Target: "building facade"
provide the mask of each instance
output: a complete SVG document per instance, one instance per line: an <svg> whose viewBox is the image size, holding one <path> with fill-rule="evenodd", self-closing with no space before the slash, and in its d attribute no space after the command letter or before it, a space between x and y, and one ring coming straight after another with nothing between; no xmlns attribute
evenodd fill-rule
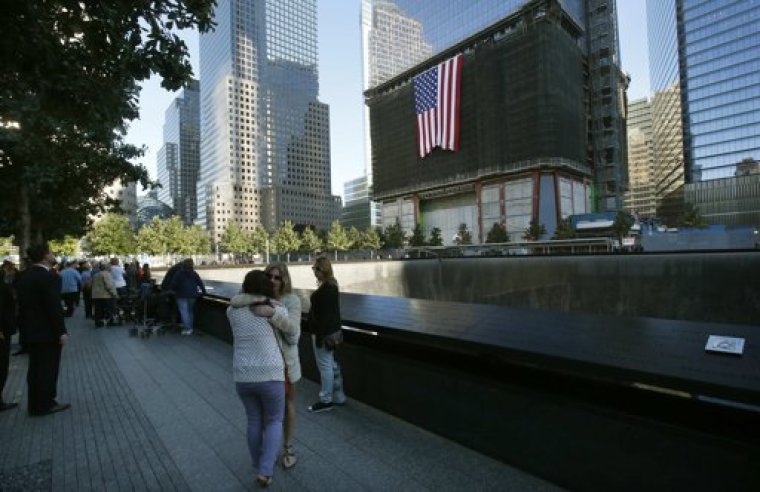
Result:
<svg viewBox="0 0 760 492"><path fill-rule="evenodd" d="M136 214L138 206L137 191L137 183L134 182L124 183L120 180L117 181L106 187L103 192L109 199L119 201L119 207L120 213L128 217L130 222L133 227L137 227L137 216ZM91 218L95 224L109 211L107 209L104 213L99 213Z"/></svg>
<svg viewBox="0 0 760 492"><path fill-rule="evenodd" d="M751 0L665 0L647 0L647 13L650 54L650 80L653 93L653 117L656 187L658 214L666 217L677 217L683 198L715 196L705 191L713 188L696 186L699 182L733 177L742 161L760 157L760 71L760 4ZM684 186L703 191L683 193ZM732 221L721 208L726 221ZM737 209L736 213L742 215L744 211ZM702 207L709 207L704 201Z"/></svg>
<svg viewBox="0 0 760 492"><path fill-rule="evenodd" d="M137 198L136 225L138 229L143 226L150 223L154 217L158 217L163 220L169 219L174 213L172 208L158 198L159 194L157 190L151 190L145 195Z"/></svg>
<svg viewBox="0 0 760 492"><path fill-rule="evenodd" d="M588 100L583 30L557 2L533 2L516 13L404 73L364 93L370 112L374 170L373 197L382 204L382 227L399 222L407 235L420 223L427 238L434 228L440 229L444 244L452 244L462 224L471 232L474 242L483 242L495 222L504 225L514 240L519 240L534 218L545 226L550 237L563 217L590 212L594 183L588 143ZM460 147L458 152L436 150L422 159L417 151L414 105L413 77L458 53L462 53Z"/></svg>
<svg viewBox="0 0 760 492"><path fill-rule="evenodd" d="M158 182L162 184L157 198L172 208L187 226L193 223L197 213L197 186L200 164L200 108L199 104L200 90L198 81L191 81L183 90L181 96L177 97L166 110L163 129L164 143L157 155Z"/></svg>
<svg viewBox="0 0 760 492"><path fill-rule="evenodd" d="M369 193L368 181L366 175L344 183L344 202L340 221L342 226L346 228L355 227L360 230L365 230L373 224L370 219L371 211L371 203Z"/></svg>
<svg viewBox="0 0 760 492"><path fill-rule="evenodd" d="M393 3L397 13L415 21L419 27L407 41L418 47L417 39L422 35L425 46L431 46L434 59L455 45L469 46L469 41L480 36L482 32L512 16L519 16L521 12L540 17L559 7L569 22L578 30L569 42L579 50L582 58L579 62L586 73L579 75L583 89L579 97L586 107L586 116L589 121L582 136L578 137L584 146L584 156L578 160L593 171L585 183L590 208L594 210L615 210L622 207L625 190L627 186L625 123L625 89L628 81L620 69L615 2L572 0L557 1L497 0L416 2L409 0L382 2L366 0L362 15L370 11L366 5ZM368 48L369 35L364 34L365 84L368 94L389 81L407 78L421 67L430 65L426 62L415 65L410 59L408 67L399 66L393 78L377 82L380 86L372 86L368 67L382 63ZM415 220L409 204L382 205L381 215L383 223L399 221L414 226ZM370 137L366 139L367 167L373 197L378 197L376 177L384 171L375 169L376 159L374 132L370 129ZM462 220L473 215L471 207L470 212L462 211L463 216L453 220ZM538 190L531 189L529 200L533 201ZM501 90L497 87L488 87L490 91Z"/></svg>
<svg viewBox="0 0 760 492"><path fill-rule="evenodd" d="M340 214L340 199L330 194L329 108L318 100L316 0L221 0L216 9L217 28L212 32L201 34L200 44L201 80L201 169L198 187L198 215L196 221L208 229L214 242L218 241L229 222L235 221L245 230L252 230L260 224L271 230L286 220L325 228Z"/></svg>
<svg viewBox="0 0 760 492"><path fill-rule="evenodd" d="M654 165L652 115L650 100L645 98L629 102L627 117L628 161L629 187L625 197L625 209L632 213L645 216L656 216L656 206L654 186Z"/></svg>

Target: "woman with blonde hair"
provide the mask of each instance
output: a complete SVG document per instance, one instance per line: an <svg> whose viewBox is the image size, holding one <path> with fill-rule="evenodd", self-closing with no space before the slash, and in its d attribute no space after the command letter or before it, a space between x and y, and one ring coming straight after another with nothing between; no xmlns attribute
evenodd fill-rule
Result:
<svg viewBox="0 0 760 492"><path fill-rule="evenodd" d="M297 460L294 450L294 432L296 415L295 390L294 384L301 379L301 368L299 356L298 345L301 332L301 301L292 291L292 283L287 266L282 263L273 263L266 267L265 273L273 285L275 299L281 303L287 310L287 316L281 315L269 306L258 306L254 308L257 314L268 317L270 322L280 333L281 347L286 366L285 392L286 402L282 459L281 464L284 469L289 469L295 466Z"/></svg>
<svg viewBox="0 0 760 492"><path fill-rule="evenodd" d="M313 334L312 339L316 362L320 374L321 384L318 401L308 407L309 411L314 413L332 410L334 405L344 405L346 401L340 367L334 356L335 347L342 341L341 320L340 312L338 283L334 276L332 267L328 257L318 257L312 268L319 287L310 296L309 326Z"/></svg>

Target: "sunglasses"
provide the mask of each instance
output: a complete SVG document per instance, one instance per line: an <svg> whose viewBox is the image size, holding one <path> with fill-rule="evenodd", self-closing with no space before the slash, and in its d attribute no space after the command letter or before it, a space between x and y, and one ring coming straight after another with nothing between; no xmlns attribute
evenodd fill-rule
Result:
<svg viewBox="0 0 760 492"><path fill-rule="evenodd" d="M280 281L282 280L282 276L278 275L274 275L270 273L265 275L271 280L275 280Z"/></svg>

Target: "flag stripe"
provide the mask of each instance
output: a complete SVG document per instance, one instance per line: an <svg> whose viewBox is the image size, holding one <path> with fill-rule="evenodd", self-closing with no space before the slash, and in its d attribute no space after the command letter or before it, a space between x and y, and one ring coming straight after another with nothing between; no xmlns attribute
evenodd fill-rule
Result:
<svg viewBox="0 0 760 492"><path fill-rule="evenodd" d="M414 77L413 83L414 87L415 109L417 116L417 131L418 153L422 159L436 147L444 149L457 151L459 147L461 92L461 83L462 54L459 54Z"/></svg>

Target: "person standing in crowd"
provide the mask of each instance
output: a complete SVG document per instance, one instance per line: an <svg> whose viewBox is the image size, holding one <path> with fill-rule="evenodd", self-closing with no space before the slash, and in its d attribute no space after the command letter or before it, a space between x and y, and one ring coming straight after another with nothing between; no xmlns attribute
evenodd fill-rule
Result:
<svg viewBox="0 0 760 492"><path fill-rule="evenodd" d="M60 289L59 280L54 277L50 270L56 261L46 244L30 246L27 251L29 259L32 264L17 281L18 311L21 329L25 336L25 342L29 355L29 363L27 376L28 394L28 413L33 416L42 416L71 408L69 404L56 402L57 386L62 347L69 340L61 307Z"/></svg>
<svg viewBox="0 0 760 492"><path fill-rule="evenodd" d="M94 306L94 319L95 327L98 328L107 325L105 324L114 325L115 306L115 300L118 296L114 281L110 271L111 267L110 263L101 262L98 270L93 275L91 281L91 293Z"/></svg>
<svg viewBox="0 0 760 492"><path fill-rule="evenodd" d="M199 275L194 269L194 264L192 258L188 258L182 261L182 268L177 271L173 276L170 287L170 290L174 292L176 300L183 326L182 335L192 335L194 331L194 310L196 301L200 294L206 295L206 289Z"/></svg>
<svg viewBox="0 0 760 492"><path fill-rule="evenodd" d="M66 266L61 273L61 294L66 307L65 317L69 317L73 316L76 302L79 297L82 284L81 274L75 269L76 262L70 261Z"/></svg>
<svg viewBox="0 0 760 492"><path fill-rule="evenodd" d="M151 292L152 288L154 282L153 281L151 272L150 267L148 263L144 263L140 271L140 292L142 296L147 296Z"/></svg>
<svg viewBox="0 0 760 492"><path fill-rule="evenodd" d="M288 318L287 309L279 303L270 301L274 294L272 283L261 270L251 270L245 277L242 287L242 293L232 298L227 313L233 336L233 372L237 392L245 408L247 416L247 441L254 468L257 472L256 481L262 488L271 484L277 453L282 443L283 423L285 408L285 364L277 332L270 324L267 318L256 315L254 310L256 305L269 305L275 312L272 317Z"/></svg>
<svg viewBox="0 0 760 492"><path fill-rule="evenodd" d="M92 292L92 278L93 272L90 263L86 261L80 262L80 271L82 286L82 296L84 304L85 314L86 319L93 319Z"/></svg>
<svg viewBox="0 0 760 492"><path fill-rule="evenodd" d="M124 270L119 264L118 258L113 257L110 261L111 269L110 267L110 272L113 278L116 289L118 296L127 296L127 284Z"/></svg>
<svg viewBox="0 0 760 492"><path fill-rule="evenodd" d="M265 270L267 277L273 284L274 296L287 310L287 315L267 305L257 306L253 309L257 315L267 317L271 324L281 333L281 347L286 366L285 393L286 404L284 426L284 433L282 457L282 465L284 469L292 468L297 462L294 445L294 438L295 422L297 413L296 404L295 383L301 379L301 366L299 357L298 346L301 330L301 301L292 291L292 285L287 266L282 263L276 263L268 266Z"/></svg>
<svg viewBox="0 0 760 492"><path fill-rule="evenodd" d="M334 351L341 334L341 322L338 283L334 276L331 264L327 257L318 257L312 267L315 276L319 287L310 295L309 325L313 334L312 339L316 363L320 374L321 384L318 401L307 408L311 412L331 411L334 405L345 405L346 397L343 390L343 381L340 367L334 356Z"/></svg>
<svg viewBox="0 0 760 492"><path fill-rule="evenodd" d="M19 403L3 401L2 395L9 371L11 338L16 331L16 303L12 285L15 272L6 270L4 265L0 273L0 315L0 411L4 411L17 407Z"/></svg>
<svg viewBox="0 0 760 492"><path fill-rule="evenodd" d="M16 286L19 280L28 268L30 264L28 257L21 257L19 264L19 269L15 271L10 279L7 271L5 274L4 280L10 283L16 300L17 312L18 310L17 291ZM25 343L24 336L24 332L19 325L20 321L17 315L16 323L17 321L17 328L19 347L16 351L12 353L12 356L18 356L28 354Z"/></svg>

